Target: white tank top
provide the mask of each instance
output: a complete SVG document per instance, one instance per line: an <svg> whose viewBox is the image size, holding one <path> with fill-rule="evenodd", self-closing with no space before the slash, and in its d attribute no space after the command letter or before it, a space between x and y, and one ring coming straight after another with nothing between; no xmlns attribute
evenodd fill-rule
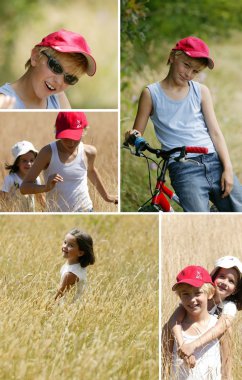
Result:
<svg viewBox="0 0 242 380"><path fill-rule="evenodd" d="M81 265L79 264L69 264L67 263L63 265L60 271L61 277L61 284L63 280L65 275L65 274L70 272L74 274L78 277L79 281L76 284L76 294L74 298L74 300L75 300L81 297L82 294L86 284L87 283L87 279L86 268L81 267Z"/></svg>
<svg viewBox="0 0 242 380"><path fill-rule="evenodd" d="M173 352L172 373L171 380L221 380L221 368L220 345L218 339L216 339L211 341L204 346L200 347L194 351L194 355L196 359L196 364L194 368L190 369L185 365L183 360L178 357L177 350L177 346L175 342ZM183 339L185 343L189 343L200 337L203 334L199 334L194 336L189 335L182 331ZM207 328L208 329L202 333L204 333L216 324L217 318L211 315Z"/></svg>
<svg viewBox="0 0 242 380"><path fill-rule="evenodd" d="M87 183L87 168L84 159L84 147L82 142L79 143L77 155L73 161L64 164L60 161L56 141L50 144L52 152L50 163L47 169L43 171L45 182L46 183L49 176L56 173L60 174L63 178L63 182L58 182L52 190L46 193L47 207L48 211L55 212L81 212L90 211L92 208L92 202L89 195Z"/></svg>

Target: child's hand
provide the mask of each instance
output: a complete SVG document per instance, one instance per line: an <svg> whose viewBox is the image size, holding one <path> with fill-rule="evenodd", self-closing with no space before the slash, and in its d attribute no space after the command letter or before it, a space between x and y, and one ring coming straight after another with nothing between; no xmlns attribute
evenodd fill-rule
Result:
<svg viewBox="0 0 242 380"><path fill-rule="evenodd" d="M196 347L194 346L193 342L189 343L185 343L181 345L178 351L178 355L182 358L186 357L190 357L194 352Z"/></svg>
<svg viewBox="0 0 242 380"><path fill-rule="evenodd" d="M135 137L140 137L141 135L142 134L138 131L134 129L132 130L126 131L125 134L125 140L124 144L127 143L125 144L135 145L132 142L132 135L135 135ZM135 138L134 139L135 141Z"/></svg>
<svg viewBox="0 0 242 380"><path fill-rule="evenodd" d="M222 193L221 197L224 198L228 196L232 190L233 186L233 173L232 169L228 169L223 171L221 179L221 189Z"/></svg>
<svg viewBox="0 0 242 380"><path fill-rule="evenodd" d="M108 195L106 201L110 203L118 204L118 196L116 195Z"/></svg>
<svg viewBox="0 0 242 380"><path fill-rule="evenodd" d="M63 182L63 177L56 173L57 174L50 175L48 178L46 185L46 189L45 191L47 192L53 189L58 182Z"/></svg>
<svg viewBox="0 0 242 380"><path fill-rule="evenodd" d="M185 356L184 359L183 359L186 364L189 368L194 368L196 364L196 360L194 355L192 355L189 357Z"/></svg>
<svg viewBox="0 0 242 380"><path fill-rule="evenodd" d="M15 98L10 96L2 95L0 95L0 108L3 109L9 109L13 108L13 107L15 103Z"/></svg>

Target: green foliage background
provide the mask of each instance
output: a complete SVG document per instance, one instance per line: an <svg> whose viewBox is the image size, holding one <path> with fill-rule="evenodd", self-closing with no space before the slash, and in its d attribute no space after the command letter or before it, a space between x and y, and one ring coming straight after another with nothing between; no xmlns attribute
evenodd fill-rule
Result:
<svg viewBox="0 0 242 380"><path fill-rule="evenodd" d="M241 140L240 121L242 117L241 106L241 81L240 68L242 61L241 45L242 41L241 27L242 15L242 3L234 0L206 0L202 1L190 0L121 0L121 144L124 138L124 132L132 128L137 108L139 95L144 87L149 83L158 81L165 77L167 70L166 62L170 51L176 41L189 35L194 35L203 39L208 43L212 56L215 60L215 70L205 70L202 80L211 90L217 116L229 149L235 172L241 181L242 176L241 153ZM140 205L148 199L150 195L148 184L148 174L145 161L131 155L123 150L121 156L121 211L136 211ZM159 147L152 125L149 121L145 136L152 146ZM152 170L153 186L156 176Z"/></svg>
<svg viewBox="0 0 242 380"><path fill-rule="evenodd" d="M168 43L172 43L181 38L188 35L199 35L199 37L208 41L212 39L217 40L226 37L230 35L231 30L240 30L242 18L242 2L234 0L230 1L226 0L205 0L201 1L193 0L122 0L121 15L121 30L122 66L125 74L131 72L133 68L138 68L148 61L157 63L160 58L168 52L163 48ZM152 53L152 57L148 53ZM155 53L158 49L158 54Z"/></svg>

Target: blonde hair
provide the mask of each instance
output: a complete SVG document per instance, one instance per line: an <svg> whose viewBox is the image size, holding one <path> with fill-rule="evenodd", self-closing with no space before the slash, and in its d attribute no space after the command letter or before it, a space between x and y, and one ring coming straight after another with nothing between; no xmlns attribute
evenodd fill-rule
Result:
<svg viewBox="0 0 242 380"><path fill-rule="evenodd" d="M213 285L210 283L205 283L200 287L195 289L199 289L201 290L205 293L206 293L209 299L213 297L215 293L215 289ZM178 296L180 297L181 293L187 286L195 288L192 285L184 283L182 283L178 285L176 291L175 291Z"/></svg>
<svg viewBox="0 0 242 380"><path fill-rule="evenodd" d="M87 72L88 64L87 58L82 54L80 53L62 53L55 50L49 47L35 47L35 49L37 49L39 53L39 58L41 58L41 53L44 52L48 53L54 58L58 59L65 60L71 64L71 67L73 64L73 69L71 73L70 74L80 77L82 74ZM26 62L25 66L26 67L24 68L28 70L31 66L31 58Z"/></svg>

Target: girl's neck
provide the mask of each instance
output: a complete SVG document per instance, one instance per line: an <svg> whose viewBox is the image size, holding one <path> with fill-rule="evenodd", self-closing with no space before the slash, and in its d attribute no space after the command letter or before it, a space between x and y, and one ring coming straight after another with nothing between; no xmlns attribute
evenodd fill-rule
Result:
<svg viewBox="0 0 242 380"><path fill-rule="evenodd" d="M23 180L26 174L21 172L21 171L18 170L16 173L20 179L21 178Z"/></svg>
<svg viewBox="0 0 242 380"><path fill-rule="evenodd" d="M43 108L43 109L47 108L47 99L42 99L38 98L33 88L32 81L32 72L31 68L29 68L26 73L15 82L11 84L12 87L18 96L22 101L25 104L26 108Z"/></svg>

